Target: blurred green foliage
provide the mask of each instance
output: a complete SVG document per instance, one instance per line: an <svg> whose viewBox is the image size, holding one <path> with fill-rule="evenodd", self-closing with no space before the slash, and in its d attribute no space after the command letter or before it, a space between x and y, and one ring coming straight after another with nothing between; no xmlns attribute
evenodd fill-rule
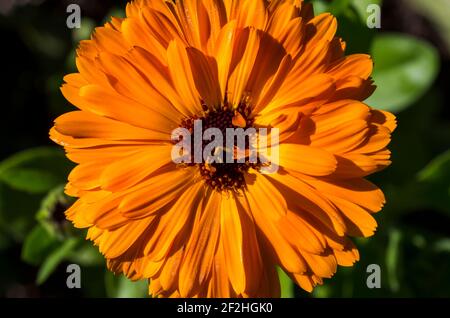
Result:
<svg viewBox="0 0 450 318"><path fill-rule="evenodd" d="M370 105L374 105L378 108L397 113L413 104L419 98L430 88L437 76L439 69L439 56L436 50L430 45L423 41L401 34L379 34L373 40L371 50L372 57L376 63L373 74L373 78L378 87L374 94L366 101Z"/></svg>
<svg viewBox="0 0 450 318"><path fill-rule="evenodd" d="M382 4L381 0L312 0L316 13L331 12L339 18L339 35L346 40L349 53L370 53L375 63L373 77L378 89L368 101L369 105L394 112L398 116L399 126L392 141L393 166L371 178L385 191L388 204L376 217L380 227L375 236L369 239L356 239L362 260L350 268L339 268L335 277L313 291L312 297L409 297L450 296L450 174L450 120L445 103L449 101L449 92L445 90L445 73L449 79L449 59L426 39L396 31L368 29L366 21L370 14L366 9L369 4ZM0 161L0 268L1 276L0 293L9 296L45 296L68 295L120 297L144 297L147 292L147 282L132 282L105 270L105 262L95 246L84 240L85 232L73 228L64 218L64 211L74 201L63 193L65 181L72 167L61 150L45 140L53 118L71 108L61 96L58 89L63 75L74 70L74 49L80 40L88 38L93 28L112 15L123 16L123 3L117 6L105 1L103 13L94 12L89 16L83 16L82 28L70 31L60 26L65 23L64 8L51 5L37 8L23 7L8 17L0 17L0 27L18 35L23 47L39 64L33 71L24 71L21 78L38 79L43 84L17 79L18 87L26 92L40 91L37 95L45 101L40 112L47 116L43 126L36 127L29 120L30 133L19 137L9 136L7 156ZM448 20L442 12L450 12L450 3L443 0L438 2L402 1L405 10L420 10L444 43L450 43ZM68 290L65 285L65 264L78 263L82 268L82 290ZM382 271L382 289L368 289L366 285L366 269L369 264L380 264ZM280 270L283 297L308 297L309 295L293 285L288 276ZM13 107L25 110L26 100L13 90ZM49 19L55 16L55 7L60 8L58 19ZM31 136L36 132L40 133L39 138Z"/></svg>

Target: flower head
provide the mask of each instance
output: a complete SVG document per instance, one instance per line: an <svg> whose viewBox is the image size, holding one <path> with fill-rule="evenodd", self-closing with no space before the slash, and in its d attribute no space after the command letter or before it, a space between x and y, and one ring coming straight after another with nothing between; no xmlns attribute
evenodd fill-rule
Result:
<svg viewBox="0 0 450 318"><path fill-rule="evenodd" d="M393 114L373 109L362 102L375 90L371 80L372 62L367 54L345 55L345 42L335 36L337 24L335 18L327 13L314 17L311 5L298 0L136 0L127 5L126 19L114 18L103 27L97 28L90 40L81 42L77 52L77 73L66 76L62 91L67 100L80 109L58 117L50 133L52 140L65 147L68 158L78 164L69 176L66 193L79 199L65 214L78 228L88 228L88 238L98 245L112 271L124 274L133 280L150 279L149 292L155 296L210 297L266 297L279 295L278 265L307 292L335 273L337 265L350 266L360 258L349 236L372 236L377 225L372 215L380 210L385 202L383 192L363 178L390 165L390 152L386 148L396 124ZM233 162L211 161L206 158L174 162L174 130L194 131L197 122L202 136L210 127L224 133L229 129L265 129L269 137L278 132L278 142L250 147L262 134L245 137L244 147L213 146L211 155L230 155ZM175 154L194 159L194 151L188 148ZM251 147L257 154L266 153L254 162L249 160ZM269 164L278 168L269 174L263 171ZM266 151L278 154L268 160ZM200 151L207 149L202 141Z"/></svg>

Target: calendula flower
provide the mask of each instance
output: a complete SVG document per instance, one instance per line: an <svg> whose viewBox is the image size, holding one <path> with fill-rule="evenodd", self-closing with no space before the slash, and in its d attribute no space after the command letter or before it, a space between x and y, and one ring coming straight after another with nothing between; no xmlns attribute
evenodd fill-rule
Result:
<svg viewBox="0 0 450 318"><path fill-rule="evenodd" d="M345 55L345 42L335 36L337 21L330 13L314 16L312 6L300 0L135 0L127 5L125 19L114 18L104 26L96 29L91 39L80 43L76 60L78 73L67 75L62 90L65 98L80 110L59 116L50 132L52 140L65 147L68 158L78 164L68 177L67 194L79 198L65 214L78 228L88 228L88 238L94 242L105 257L109 269L135 280L149 279L149 294L165 297L277 297L280 292L276 266L281 267L302 288L309 291L335 273L337 265L350 266L360 258L349 237L373 235L377 225L372 215L381 210L385 200L380 188L363 178L390 165L389 141L396 124L393 114L373 109L362 102L375 90L370 77L373 63L367 54ZM224 133L229 128L266 129L269 136L278 131L278 142L266 146L279 155L268 162L248 160L251 140L247 138L245 147L213 147L213 153L230 154L235 162L207 161L174 162L174 153L192 160L190 150L175 152L174 130L194 131L195 123L200 124L200 134L213 127ZM271 173L263 172L268 164L278 167Z"/></svg>

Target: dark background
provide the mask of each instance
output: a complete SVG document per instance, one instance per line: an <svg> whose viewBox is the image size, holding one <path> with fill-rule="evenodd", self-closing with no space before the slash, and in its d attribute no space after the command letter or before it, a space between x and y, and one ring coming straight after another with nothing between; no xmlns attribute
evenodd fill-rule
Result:
<svg viewBox="0 0 450 318"><path fill-rule="evenodd" d="M347 41L349 53L372 53L375 63L374 78L379 89L369 105L394 111L400 123L392 142L393 166L371 178L385 191L388 203L383 211L376 216L380 228L373 238L356 240L362 259L352 268L339 268L336 276L310 295L296 288L282 275L284 297L450 297L450 27L444 13L450 13L450 1L384 0L382 4L382 29L373 31L367 28L361 4L380 3L382 1L348 0L316 0L316 11L328 10L338 16L339 33ZM95 1L5 1L0 4L0 16L2 67L0 133L1 139L0 160L0 295L8 297L58 297L63 296L138 297L146 295L146 282L132 283L105 271L104 261L92 245L83 240L84 233L73 230L63 217L63 211L72 202L62 194L62 187L71 165L61 152L48 138L48 131L56 117L72 108L59 92L63 76L74 71L74 50L79 40L88 38L93 27L101 25L112 15L122 15L126 1L99 0ZM66 266L70 262L82 266L82 289L72 291L66 287ZM82 29L71 30L66 27L67 4L78 3L82 11ZM379 264L382 270L382 289L367 289L367 264ZM391 102L400 97L402 102Z"/></svg>

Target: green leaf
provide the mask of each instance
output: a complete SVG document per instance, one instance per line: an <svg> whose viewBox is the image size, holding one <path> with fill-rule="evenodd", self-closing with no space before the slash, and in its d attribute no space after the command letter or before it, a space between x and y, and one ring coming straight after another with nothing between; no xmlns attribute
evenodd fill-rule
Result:
<svg viewBox="0 0 450 318"><path fill-rule="evenodd" d="M420 182L421 190L423 194L424 203L428 205L426 206L433 207L444 212L450 213L450 149L434 159L423 169L418 173L417 177Z"/></svg>
<svg viewBox="0 0 450 318"><path fill-rule="evenodd" d="M38 209L41 199L41 195L27 193L14 190L0 181L0 230L14 241L21 242L29 231L33 228L36 223L34 216L37 209Z"/></svg>
<svg viewBox="0 0 450 318"><path fill-rule="evenodd" d="M278 268L278 273L280 281L281 287L281 298L294 298L294 284L293 282L287 274L280 268Z"/></svg>
<svg viewBox="0 0 450 318"><path fill-rule="evenodd" d="M54 157L64 157L64 154L56 148L50 147L41 147L35 148L25 150L21 152L15 154L8 158L4 160L0 163L0 175L5 171L9 169L25 165L28 163Z"/></svg>
<svg viewBox="0 0 450 318"><path fill-rule="evenodd" d="M65 182L68 173L71 165L65 157L63 152L59 149L51 147L41 147L26 150L13 155L0 163L0 180L7 184L12 188L30 193L44 193L57 185Z"/></svg>
<svg viewBox="0 0 450 318"><path fill-rule="evenodd" d="M123 275L115 275L111 272L107 271L105 275L105 285L108 297L115 298L143 298L147 297L148 293L148 284L147 280L144 280L133 282Z"/></svg>
<svg viewBox="0 0 450 318"><path fill-rule="evenodd" d="M310 1L313 5L314 11L315 16L325 12L329 12L329 4L325 2L322 0L312 0Z"/></svg>
<svg viewBox="0 0 450 318"><path fill-rule="evenodd" d="M57 239L52 235L43 227L41 225L37 225L27 236L24 243L22 248L22 252L21 256L23 261L36 266L41 263L45 258L59 243Z"/></svg>
<svg viewBox="0 0 450 318"><path fill-rule="evenodd" d="M314 12L316 16L325 12L328 12L334 15L334 16L338 16L346 12L352 0L342 0L329 2L322 0L311 0L310 2L312 3L314 8Z"/></svg>
<svg viewBox="0 0 450 318"><path fill-rule="evenodd" d="M67 240L60 246L56 249L46 258L44 262L39 269L36 282L39 285L43 284L54 271L60 263L66 259L71 252L76 246L80 240L77 238L72 238Z"/></svg>
<svg viewBox="0 0 450 318"><path fill-rule="evenodd" d="M14 168L6 171L0 175L0 180L4 182L9 186L14 189L31 193L44 193L55 187L56 185L60 184L62 180L50 172L32 169L24 168Z"/></svg>
<svg viewBox="0 0 450 318"><path fill-rule="evenodd" d="M450 186L450 149L444 153L440 155L428 164L423 170L419 172L418 177L419 181L428 182L440 182L447 183L448 186Z"/></svg>
<svg viewBox="0 0 450 318"><path fill-rule="evenodd" d="M373 78L378 88L375 92L366 102L370 105L377 108L394 112L399 112L411 105L424 95L434 82L438 73L440 63L438 54L435 48L429 44L423 41L410 36L391 33L391 34L384 33L376 36L372 46L371 53L375 63L375 67L373 73Z"/></svg>
<svg viewBox="0 0 450 318"><path fill-rule="evenodd" d="M334 1L328 4L328 11L335 16L338 16L342 14L346 11L350 4L351 0L342 0L338 1Z"/></svg>
<svg viewBox="0 0 450 318"><path fill-rule="evenodd" d="M389 240L388 245L386 251L386 266L388 278L388 282L390 287L393 292L397 292L400 287L399 276L399 272L400 248L402 237L402 233L398 230L392 230L389 236Z"/></svg>

